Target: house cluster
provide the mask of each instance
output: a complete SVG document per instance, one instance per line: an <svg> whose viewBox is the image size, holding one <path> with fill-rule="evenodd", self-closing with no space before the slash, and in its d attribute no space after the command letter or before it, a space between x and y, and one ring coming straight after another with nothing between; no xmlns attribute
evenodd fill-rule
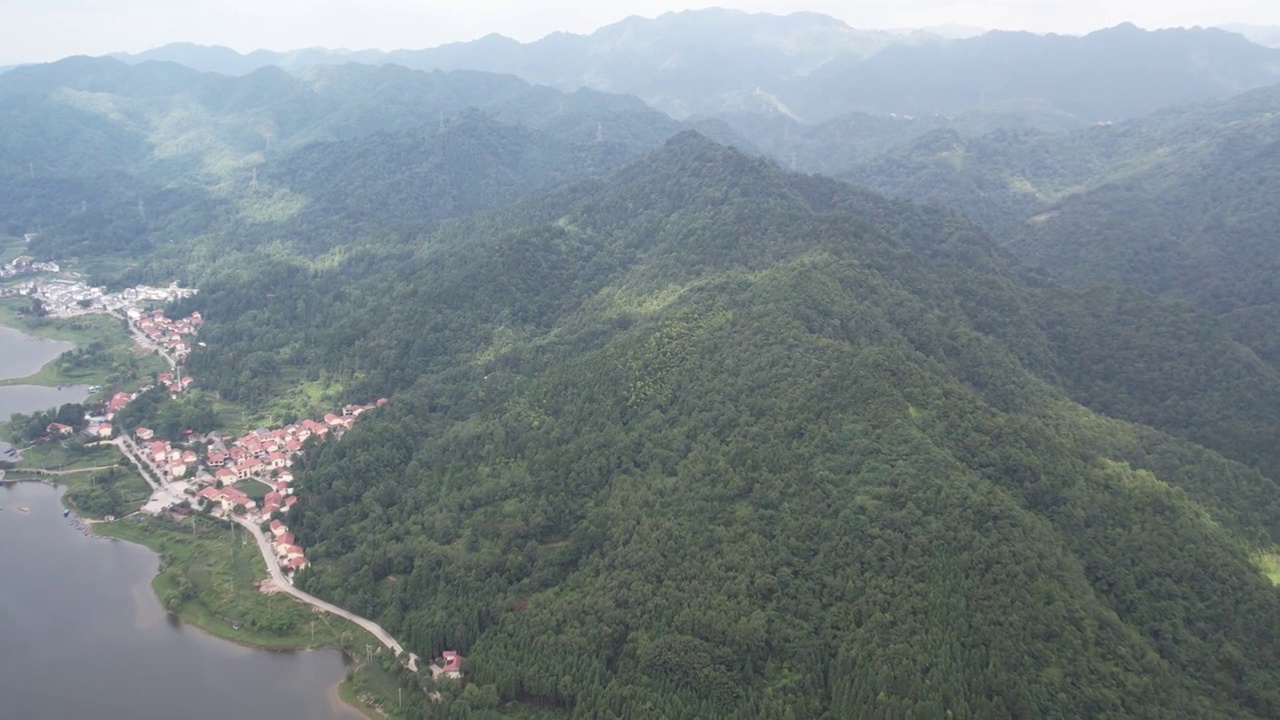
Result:
<svg viewBox="0 0 1280 720"><path fill-rule="evenodd" d="M171 396L176 395L191 389L194 383L194 378L190 376L180 376L172 372L160 372L157 378L158 385L167 389Z"/></svg>
<svg viewBox="0 0 1280 720"><path fill-rule="evenodd" d="M175 284L165 288L159 288L141 285L110 293L99 287L92 287L84 283L64 280L33 281L22 294L28 294L40 300L48 314L55 317L66 317L85 314L106 312L140 317L148 306L158 303L165 303L194 294L195 290L180 288Z"/></svg>
<svg viewBox="0 0 1280 720"><path fill-rule="evenodd" d="M197 333L203 322L202 315L198 311L185 318L174 320L167 318L162 309L146 313L134 310L128 313L131 322L135 323L139 331L155 344L171 354L180 362L189 355L191 348L187 338ZM171 375L167 380L162 376L161 383L168 387L171 392L181 392L184 388L175 389L175 378ZM179 382L189 380L191 378L179 378Z"/></svg>
<svg viewBox="0 0 1280 720"><path fill-rule="evenodd" d="M212 485L204 488L197 493L197 497L211 503L219 505L224 513L229 514L235 511L237 506L243 507L245 512L255 510L258 505L248 495L238 488L226 484L220 488Z"/></svg>
<svg viewBox="0 0 1280 720"><path fill-rule="evenodd" d="M166 477L171 480L181 479L189 475L194 475L199 465L199 457L194 450L175 447L168 441L155 439L153 430L143 427L135 429L135 435L140 443L148 443L140 447L155 467L161 470Z"/></svg>
<svg viewBox="0 0 1280 720"><path fill-rule="evenodd" d="M104 411L104 416L107 421L113 420L118 413L122 411L126 406L136 398L137 393L121 392L116 392L107 402Z"/></svg>
<svg viewBox="0 0 1280 720"><path fill-rule="evenodd" d="M114 425L99 418L91 418L83 434L94 440L108 440L112 438L115 432Z"/></svg>
<svg viewBox="0 0 1280 720"><path fill-rule="evenodd" d="M21 274L43 272L60 273L60 266L54 262L38 262L29 256L20 256L0 267L0 279L11 278Z"/></svg>
<svg viewBox="0 0 1280 720"><path fill-rule="evenodd" d="M283 569L290 572L295 572L309 566L309 561L306 557L304 549L296 544L296 539L282 520L276 519L269 522L268 529L272 538L278 562Z"/></svg>
<svg viewBox="0 0 1280 720"><path fill-rule="evenodd" d="M176 447L166 441L156 439L152 428L136 427L134 434L143 453L167 483L173 483L176 490L220 507L226 513L234 512L238 506L267 522L298 502L291 487L294 477L288 468L300 453L304 442L313 437L324 438L343 434L360 414L388 402L384 397L375 404L346 406L342 415L327 414L325 423L309 419L274 430L258 429L234 440L213 435L201 439L208 441L202 456L192 449ZM245 480L260 484L268 490L258 503L243 490ZM126 393L118 398L127 405Z"/></svg>

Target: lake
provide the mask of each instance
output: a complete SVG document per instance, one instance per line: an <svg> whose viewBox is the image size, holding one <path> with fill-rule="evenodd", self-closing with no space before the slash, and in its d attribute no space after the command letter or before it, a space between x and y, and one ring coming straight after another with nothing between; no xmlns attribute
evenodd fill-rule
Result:
<svg viewBox="0 0 1280 720"><path fill-rule="evenodd" d="M46 364L64 352L75 348L72 343L43 339L30 336L8 327L0 326L0 379L25 377L39 371ZM14 413L29 413L47 409L71 402L81 402L88 397L88 386L66 386L62 388L25 385L0 386L0 421L6 420ZM10 446L0 439L0 453Z"/></svg>
<svg viewBox="0 0 1280 720"><path fill-rule="evenodd" d="M62 353L75 347L72 343L33 337L12 328L0 326L0 379L23 377L33 374L41 369L46 364Z"/></svg>
<svg viewBox="0 0 1280 720"><path fill-rule="evenodd" d="M158 559L150 550L124 542L86 537L62 516L58 490L37 483L0 486L0 654L0 717L28 720L64 720L71 718L130 720L182 718L217 720L246 717L319 720L362 717L336 702L333 688L345 675L344 660L338 651L275 653L243 648L178 623L167 614L149 585L158 568Z"/></svg>

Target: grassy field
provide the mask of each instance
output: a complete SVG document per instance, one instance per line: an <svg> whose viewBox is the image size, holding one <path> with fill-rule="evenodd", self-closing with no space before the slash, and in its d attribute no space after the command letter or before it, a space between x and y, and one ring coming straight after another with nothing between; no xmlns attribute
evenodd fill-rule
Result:
<svg viewBox="0 0 1280 720"><path fill-rule="evenodd" d="M30 446L19 445L23 455L23 462L11 472L19 475L24 468L35 468L58 471L77 470L115 465L121 457L113 446L87 446L77 440L63 440L38 443ZM11 438L7 423L0 423L0 438ZM64 476L70 481L74 476Z"/></svg>
<svg viewBox="0 0 1280 720"><path fill-rule="evenodd" d="M246 480L232 485L243 492L250 498L261 503L267 494L271 492L272 488L257 480Z"/></svg>
<svg viewBox="0 0 1280 720"><path fill-rule="evenodd" d="M18 309L24 304L16 300L0 301L0 324L36 336L75 343L76 348L47 364L38 372L27 377L3 380L0 384L10 385L25 384L46 386L80 384L133 388L147 382L166 366L162 358L137 346L120 318L97 314L68 319L37 318L18 314Z"/></svg>
<svg viewBox="0 0 1280 720"><path fill-rule="evenodd" d="M1253 559L1255 564L1275 585L1280 586L1280 552L1259 552L1254 554Z"/></svg>
<svg viewBox="0 0 1280 720"><path fill-rule="evenodd" d="M27 243L20 237L14 237L6 235L0 235L0 264L4 264L11 261L15 258L26 253L27 249Z"/></svg>
<svg viewBox="0 0 1280 720"><path fill-rule="evenodd" d="M356 686L355 681L343 681L339 686L338 691L341 700L371 720L381 720L387 716L376 707L367 703L361 698L362 693Z"/></svg>
<svg viewBox="0 0 1280 720"><path fill-rule="evenodd" d="M68 492L62 495L62 503L82 517L100 519L108 515L124 516L138 509L151 496L151 489L136 471L120 466L121 457L113 446L86 446L77 440L42 442L25 449L23 462L8 471L6 479L40 481L67 488ZM52 470L68 474L46 475L27 472L32 469ZM4 427L0 426L0 437Z"/></svg>
<svg viewBox="0 0 1280 720"><path fill-rule="evenodd" d="M251 410L242 405L219 399L214 402L219 428L238 436L258 428L277 427L299 419L319 419L326 413L337 411L341 405L341 386L328 384L318 381L297 381L283 379L278 388L276 399L265 407L257 410Z"/></svg>

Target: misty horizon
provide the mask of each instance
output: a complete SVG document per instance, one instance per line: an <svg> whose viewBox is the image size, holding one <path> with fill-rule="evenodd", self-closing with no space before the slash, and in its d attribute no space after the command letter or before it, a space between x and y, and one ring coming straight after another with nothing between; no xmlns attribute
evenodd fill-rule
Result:
<svg viewBox="0 0 1280 720"><path fill-rule="evenodd" d="M76 33L78 23L62 24L57 32L41 30L39 26L65 20L65 12L52 19L59 5L77 5L80 0L61 0L39 9L17 9L18 21L8 24L0 65L38 64L73 56L135 55L171 46L230 49L244 56L257 51L288 53L315 50L337 53L428 49L498 36L528 45L561 34L586 36L635 19L653 22L682 13L721 10L769 16L822 15L858 32L904 35L920 32L950 39L964 39L993 31L1030 33L1038 35L1082 36L1128 23L1145 30L1216 28L1270 38L1280 24L1280 7L1269 12L1253 3L1225 4L1213 16L1176 2L1153 14L1145 1L1115 3L1105 12L1066 12L1060 7L1005 13L1004 19L961 12L947 3L924 0L900 4L894 11L868 13L866 8L848 9L820 0L798 10L788 3L754 2L721 3L712 7L673 7L660 0L636 0L614 13L562 3L531 18L502 2L480 2L474 13L432 8L409 8L394 0L378 0L368 14L376 13L383 21L350 28L351 23L319 23L345 6L334 2L316 18L303 18L287 12L298 2L279 0L256 3L253 9L228 7L212 15L211 22L164 17L168 10L150 0L115 0L112 7L81 11L77 17L101 20L92 24L113 31ZM247 22L231 23L238 16Z"/></svg>

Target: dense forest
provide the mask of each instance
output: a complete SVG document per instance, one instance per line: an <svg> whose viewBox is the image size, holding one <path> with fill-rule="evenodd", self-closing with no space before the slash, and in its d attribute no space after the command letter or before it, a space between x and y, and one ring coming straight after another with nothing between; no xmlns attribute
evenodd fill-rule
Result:
<svg viewBox="0 0 1280 720"><path fill-rule="evenodd" d="M280 412L291 402L392 400L335 442L311 446L296 470L299 501L287 519L314 565L296 579L302 588L378 621L424 659L449 648L465 655L469 687L409 703L413 716L458 718L517 713L583 717L885 718L1280 717L1280 594L1254 562L1280 546L1279 302L1266 293L1273 90L1109 126L1051 130L1038 121L1004 128L997 110L918 122L852 113L792 136L789 121L738 114L682 124L624 96L539 89L511 76L340 65L288 73L270 66L236 79L170 65L79 59L0 74L0 109L17 97L48 105L48 128L20 121L0 130L0 198L14 236L39 223L32 253L98 261L93 279L117 285L178 279L201 290L168 310L206 319L188 367L200 390L175 400L153 390L121 412L119 426L148 425L162 437L218 427L219 411ZM124 470L109 470L75 500L102 513L121 507ZM783 167L847 162L844 176L919 203ZM18 422L27 431L59 412Z"/></svg>
<svg viewBox="0 0 1280 720"><path fill-rule="evenodd" d="M679 716L842 717L951 709L956 717L1117 715L1158 717L1192 706L1203 716L1267 716L1277 711L1268 658L1276 653L1276 594L1248 557L1280 539L1271 405L1280 383L1206 316L1136 294L1072 291L1023 270L980 229L951 213L888 200L830 180L796 175L689 134L604 180L590 181L401 243L371 243L324 272L281 262L252 282L275 290L269 299L249 285L214 287L194 300L211 322L194 367L225 396L271 397L256 381L286 368L320 368L356 400L393 392L390 408L309 459L292 525L317 558L303 585L392 626L423 652L461 648L477 683L496 686L500 697L595 716Z"/></svg>
<svg viewBox="0 0 1280 720"><path fill-rule="evenodd" d="M1025 263L1046 267L1061 278L1080 285L1103 281L1131 285L1153 293L1175 295L1217 315L1277 303L1274 254L1267 251L1276 219L1273 198L1280 186L1275 160L1280 141L1280 89L1269 87L1214 104L1171 109L1132 121L1062 133L1033 129L998 129L986 134L961 132L951 127L932 130L873 158L855 162L839 175L888 193L948 205L994 230Z"/></svg>

